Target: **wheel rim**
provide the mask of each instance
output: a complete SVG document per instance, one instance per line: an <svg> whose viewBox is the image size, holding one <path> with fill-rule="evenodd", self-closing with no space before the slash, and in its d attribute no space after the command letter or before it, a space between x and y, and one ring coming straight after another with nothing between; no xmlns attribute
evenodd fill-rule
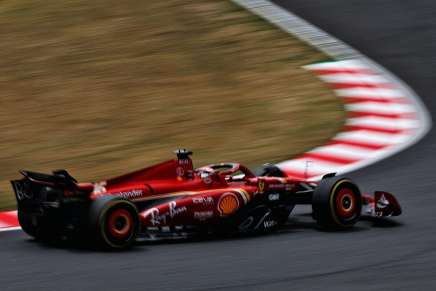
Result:
<svg viewBox="0 0 436 291"><path fill-rule="evenodd" d="M107 228L110 236L118 240L126 240L131 236L134 224L132 215L128 210L121 208L113 210L108 216L107 221Z"/></svg>
<svg viewBox="0 0 436 291"><path fill-rule="evenodd" d="M357 203L355 194L352 188L342 188L338 193L336 196L335 201L335 207L339 216L345 218L349 218L353 217L356 213Z"/></svg>

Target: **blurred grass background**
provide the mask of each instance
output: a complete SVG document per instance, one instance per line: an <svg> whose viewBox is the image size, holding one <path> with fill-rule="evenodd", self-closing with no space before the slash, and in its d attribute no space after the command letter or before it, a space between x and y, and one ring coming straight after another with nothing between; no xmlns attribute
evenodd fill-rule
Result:
<svg viewBox="0 0 436 291"><path fill-rule="evenodd" d="M193 149L195 165L224 161L239 161L251 166L288 159L327 140L341 127L344 117L341 103L324 84L301 66L327 59L324 55L293 38L227 0L103 1L63 0L0 0L0 178L0 209L14 208L15 203L8 180L19 177L17 170L24 168L44 172L64 167L80 180L99 180L173 157L171 151L179 146Z"/></svg>

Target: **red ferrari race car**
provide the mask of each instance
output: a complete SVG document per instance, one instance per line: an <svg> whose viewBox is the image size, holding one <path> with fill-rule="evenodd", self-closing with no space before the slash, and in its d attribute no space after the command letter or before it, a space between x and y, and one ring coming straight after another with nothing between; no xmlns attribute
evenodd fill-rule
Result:
<svg viewBox="0 0 436 291"><path fill-rule="evenodd" d="M386 192L375 192L374 196L362 195L357 185L347 178L337 177L333 173L324 176L320 181L312 182L287 178L278 167L270 165L263 168L261 175L257 176L243 165L236 163L225 163L213 164L194 169L191 158L192 152L184 150L176 150L177 158L137 171L96 183L79 183L64 170L55 171L50 175L21 170L22 179L11 181L18 205L18 216L21 227L28 234L40 240L79 238L98 246L113 249L126 249L138 238L154 238L202 233L265 232L276 229L286 222L295 205L302 204L312 204L313 217L320 226L338 230L351 227L358 221L362 214L376 216L395 216L401 214L401 208L394 196Z"/></svg>

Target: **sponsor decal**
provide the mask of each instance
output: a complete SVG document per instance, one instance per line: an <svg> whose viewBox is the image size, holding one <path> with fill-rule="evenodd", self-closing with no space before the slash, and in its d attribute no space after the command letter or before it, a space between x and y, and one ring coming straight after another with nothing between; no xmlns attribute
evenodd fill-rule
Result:
<svg viewBox="0 0 436 291"><path fill-rule="evenodd" d="M389 202L386 198L385 195L381 195L381 196L377 202L377 208L382 209L386 208L390 203Z"/></svg>
<svg viewBox="0 0 436 291"><path fill-rule="evenodd" d="M296 184L285 184L285 189L286 191L290 191L294 189L295 185Z"/></svg>
<svg viewBox="0 0 436 291"><path fill-rule="evenodd" d="M268 195L268 199L271 201L275 201L279 200L280 196L280 194L278 193L272 193Z"/></svg>
<svg viewBox="0 0 436 291"><path fill-rule="evenodd" d="M262 194L264 192L265 186L265 182L263 180L259 180L258 185L258 193Z"/></svg>
<svg viewBox="0 0 436 291"><path fill-rule="evenodd" d="M269 189L282 190L285 188L285 184L269 184L268 187Z"/></svg>
<svg viewBox="0 0 436 291"><path fill-rule="evenodd" d="M209 196L205 197L194 197L192 198L192 202L195 204L199 204L210 205L214 203L214 201L213 197Z"/></svg>
<svg viewBox="0 0 436 291"><path fill-rule="evenodd" d="M279 184L280 183L277 183L273 184L269 184L268 187L269 189L276 190L283 190L290 191L294 188L294 184L283 183Z"/></svg>
<svg viewBox="0 0 436 291"><path fill-rule="evenodd" d="M22 200L27 199L25 198L29 199L31 198L29 194L28 194L24 188L23 184L21 183L15 183L14 185L17 198L17 199L21 201Z"/></svg>
<svg viewBox="0 0 436 291"><path fill-rule="evenodd" d="M143 195L143 191L139 189L133 189L135 190L125 191L124 191L113 193L113 195L121 197L127 199L132 199L140 197Z"/></svg>
<svg viewBox="0 0 436 291"><path fill-rule="evenodd" d="M277 221L275 220L267 220L263 221L263 224L264 228L270 228L275 226L276 224L277 226Z"/></svg>
<svg viewBox="0 0 436 291"><path fill-rule="evenodd" d="M178 177L182 177L183 176L185 172L183 168L184 167L177 167L176 170L176 174Z"/></svg>
<svg viewBox="0 0 436 291"><path fill-rule="evenodd" d="M169 216L172 218L179 214L187 211L187 210L186 206L178 207L176 201L173 201L169 202Z"/></svg>
<svg viewBox="0 0 436 291"><path fill-rule="evenodd" d="M190 161L189 159L179 159L178 162L179 165L189 165Z"/></svg>
<svg viewBox="0 0 436 291"><path fill-rule="evenodd" d="M150 221L153 226L162 225L166 224L169 218L173 218L178 215L187 211L187 210L186 206L177 207L177 205L176 201L170 201L168 205L168 211L164 213L160 213L159 209L157 208L152 208L149 210L145 212L144 216L145 218L150 217Z"/></svg>
<svg viewBox="0 0 436 291"><path fill-rule="evenodd" d="M202 211L200 212L194 212L194 216L193 214L194 219L196 219L202 221L206 220L212 217L213 217L213 211Z"/></svg>
<svg viewBox="0 0 436 291"><path fill-rule="evenodd" d="M375 204L375 210L374 208L375 216L380 217L387 216L391 216L392 212L392 209L391 204L384 194L382 194Z"/></svg>
<svg viewBox="0 0 436 291"><path fill-rule="evenodd" d="M234 193L230 192L225 192L220 198L218 204L218 209L219 213L223 216L226 216L234 213L239 207L239 201L237 197Z"/></svg>
<svg viewBox="0 0 436 291"><path fill-rule="evenodd" d="M150 221L153 226L159 225L162 223L166 223L166 217L160 215L159 209L155 208L150 208L152 209L147 210L144 215L144 218L146 218L150 217Z"/></svg>
<svg viewBox="0 0 436 291"><path fill-rule="evenodd" d="M249 229L249 228L252 224L254 220L255 219L251 216L250 216L244 220L239 226L239 230L244 231Z"/></svg>

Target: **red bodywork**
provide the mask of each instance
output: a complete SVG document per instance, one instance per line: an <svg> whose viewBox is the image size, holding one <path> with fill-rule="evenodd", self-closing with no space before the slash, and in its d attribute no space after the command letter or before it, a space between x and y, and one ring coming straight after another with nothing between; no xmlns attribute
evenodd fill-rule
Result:
<svg viewBox="0 0 436 291"><path fill-rule="evenodd" d="M243 165L236 163L213 164L195 169L190 157L192 153L185 150L177 150L177 159L171 160L137 171L96 183L79 183L64 170L55 171L50 175L26 171L21 171L24 179L11 181L16 195L18 207L21 218L34 217L24 222L30 228L33 222L64 220L61 227L62 231L74 229L79 230L83 224L95 225L88 218L90 214L89 209L100 209L92 217L100 220L100 213L106 213L103 203L110 201L125 201L130 208L113 208L107 221L99 220L98 225L109 223L112 227L108 233L115 239L129 229L126 226L136 224L138 214L141 232L150 234L154 231L161 232L200 228L208 230L223 227L231 230L237 227L237 231L268 229L284 224L295 205L300 204L312 205L318 224L333 218L336 224L345 227L354 225L361 213L376 216L395 216L401 214L401 209L394 196L386 192L376 192L374 196L360 194L357 187L350 180L338 177L333 173L326 175L321 181L313 182L286 177L280 169L271 165L264 168L264 174L257 176ZM335 192L335 186L344 187ZM112 197L120 197L124 199L116 199Z"/></svg>
<svg viewBox="0 0 436 291"><path fill-rule="evenodd" d="M93 184L80 184L80 187L86 188L93 187L91 199L95 199L100 196L107 195L119 196L129 200L138 205L145 204L140 208L139 217L144 227L171 227L177 225L193 225L213 223L224 217L230 216L249 203L255 195L260 195L271 190L278 191L291 191L299 181L290 178L268 177L256 177L250 170L243 166L235 163L231 164L234 172L221 174L214 171L208 166L194 170L191 158L187 158L167 161L157 165L105 181ZM241 178L233 178L229 174L241 173ZM215 167L221 165L216 163Z"/></svg>

